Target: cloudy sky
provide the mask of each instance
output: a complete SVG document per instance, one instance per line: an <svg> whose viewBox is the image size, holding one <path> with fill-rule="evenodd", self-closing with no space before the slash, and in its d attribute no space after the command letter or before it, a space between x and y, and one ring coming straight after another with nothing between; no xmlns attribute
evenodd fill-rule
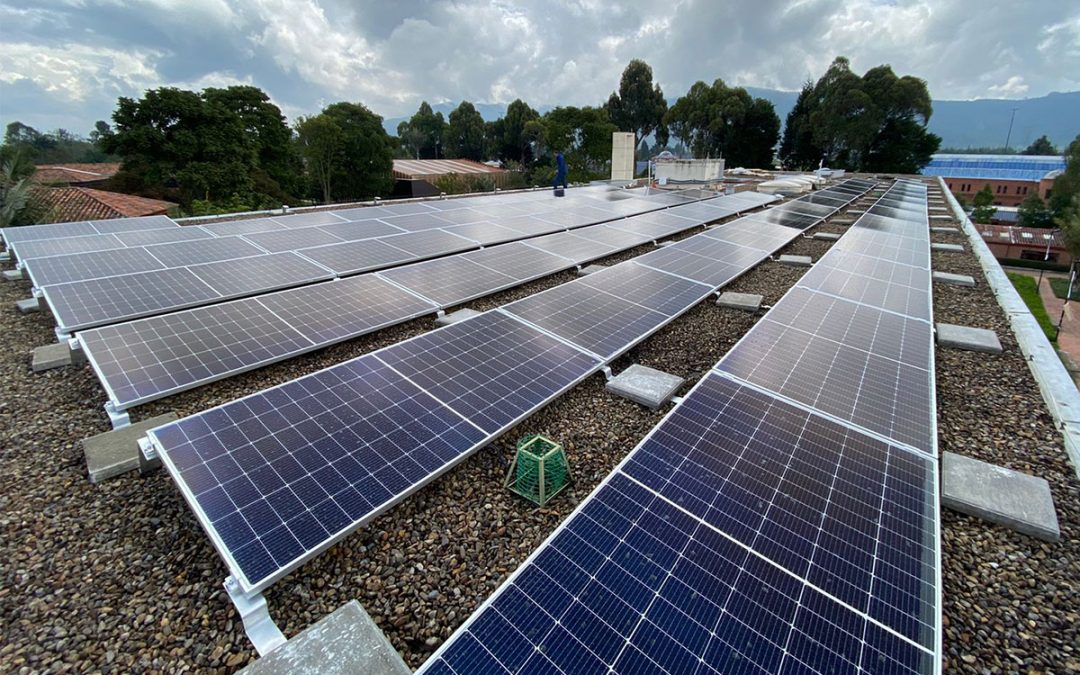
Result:
<svg viewBox="0 0 1080 675"><path fill-rule="evenodd" d="M836 54L847 55L859 73L882 62L927 80L934 99L1019 98L1080 89L1080 3L1076 0L1022 0L984 3L962 0L683 0L615 3L598 0L495 1L337 0L0 0L0 124L17 119L42 130L64 127L85 135L97 119L109 119L118 96L137 96L148 87L175 86L194 89L248 82L265 89L291 120L339 100L361 101L386 118L410 114L421 100L505 103L519 97L533 104L597 104L607 97L630 58L645 58L668 97L680 95L696 80L725 79L728 83L794 90L809 77L818 77Z"/></svg>

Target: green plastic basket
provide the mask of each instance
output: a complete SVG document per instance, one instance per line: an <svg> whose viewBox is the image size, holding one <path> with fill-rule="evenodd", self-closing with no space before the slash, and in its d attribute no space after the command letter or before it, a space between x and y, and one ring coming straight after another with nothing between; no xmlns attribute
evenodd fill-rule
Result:
<svg viewBox="0 0 1080 675"><path fill-rule="evenodd" d="M518 442L516 454L507 475L506 486L512 491L540 506L545 504L569 484L571 479L568 463L562 446L539 434L526 435Z"/></svg>

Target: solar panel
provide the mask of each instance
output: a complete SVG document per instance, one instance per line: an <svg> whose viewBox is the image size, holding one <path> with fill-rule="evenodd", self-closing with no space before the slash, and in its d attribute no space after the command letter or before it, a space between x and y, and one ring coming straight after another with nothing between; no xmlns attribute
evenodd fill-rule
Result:
<svg viewBox="0 0 1080 675"><path fill-rule="evenodd" d="M76 222L35 225L29 225L8 227L1 230L4 241L8 244L26 241L62 238L97 234L97 230L89 222L83 221Z"/></svg>
<svg viewBox="0 0 1080 675"><path fill-rule="evenodd" d="M574 236L613 246L620 250L624 250L652 242L653 238L648 235L620 230L610 226L610 223L591 227L577 229L573 232Z"/></svg>
<svg viewBox="0 0 1080 675"><path fill-rule="evenodd" d="M427 224L419 225L411 229L415 231L430 229L434 227L442 227L447 226L439 221L447 221L447 223L458 225L481 222L489 219L489 216L478 210L470 208L460 209L440 212L437 219L433 219L435 224Z"/></svg>
<svg viewBox="0 0 1080 675"><path fill-rule="evenodd" d="M408 494L435 472L467 455L486 435L372 356L368 355L148 432L162 459L235 578L246 589L261 588L301 564L308 557L342 537L394 501Z"/></svg>
<svg viewBox="0 0 1080 675"><path fill-rule="evenodd" d="M294 251L299 249L331 244L340 243L344 240L317 226L303 227L278 231L243 235L246 239L268 252Z"/></svg>
<svg viewBox="0 0 1080 675"><path fill-rule="evenodd" d="M178 224L168 217L163 215L148 216L102 220L95 220L89 221L98 233L107 234L145 230L178 228Z"/></svg>
<svg viewBox="0 0 1080 675"><path fill-rule="evenodd" d="M283 225L269 218L259 218L255 219L210 223L199 226L221 237L232 235L243 235L264 232L279 231L285 229Z"/></svg>
<svg viewBox="0 0 1080 675"><path fill-rule="evenodd" d="M859 254L839 251L824 257L798 281L797 285L908 316L930 321L930 281L927 272L923 269Z"/></svg>
<svg viewBox="0 0 1080 675"><path fill-rule="evenodd" d="M9 243L9 248L17 259L21 261L36 257L73 254L78 253L87 253L124 247L123 243L112 234L93 234L95 235L77 236L55 239L33 240Z"/></svg>
<svg viewBox="0 0 1080 675"><path fill-rule="evenodd" d="M188 269L224 297L233 297L302 284L331 278L333 273L294 252L279 253L240 259L222 261L193 266Z"/></svg>
<svg viewBox="0 0 1080 675"><path fill-rule="evenodd" d="M139 273L46 286L41 289L62 333L146 315L163 310L195 305L218 299L220 295L187 268L171 268Z"/></svg>
<svg viewBox="0 0 1080 675"><path fill-rule="evenodd" d="M933 673L937 625L936 479L934 463L710 374L608 479L604 481L500 589L421 669L422 673L523 672L672 672L768 673L827 672Z"/></svg>
<svg viewBox="0 0 1080 675"><path fill-rule="evenodd" d="M619 249L599 239L584 238L568 231L551 234L531 239L527 243L528 245L553 254L561 256L578 264L608 255Z"/></svg>
<svg viewBox="0 0 1080 675"><path fill-rule="evenodd" d="M895 262L930 269L930 254L928 245L914 248L911 239L866 228L851 228L833 248L840 251L850 251Z"/></svg>
<svg viewBox="0 0 1080 675"><path fill-rule="evenodd" d="M411 260L415 257L410 253L385 243L385 239L376 239L350 242L306 249L301 254L340 275L379 269Z"/></svg>
<svg viewBox="0 0 1080 675"><path fill-rule="evenodd" d="M630 301L643 307L671 316L677 316L712 292L712 287L704 284L698 283L627 261L594 273L580 279L578 283Z"/></svg>
<svg viewBox="0 0 1080 675"><path fill-rule="evenodd" d="M655 240L684 231L701 223L687 219L682 222L675 221L667 222L657 222L649 213L630 217L610 223L609 226L616 229L652 237Z"/></svg>
<svg viewBox="0 0 1080 675"><path fill-rule="evenodd" d="M462 237L476 241L483 245L487 245L521 239L526 236L517 231L487 221L448 227L443 231Z"/></svg>
<svg viewBox="0 0 1080 675"><path fill-rule="evenodd" d="M331 224L341 222L343 219L337 216L332 212L327 212L323 211L277 216L272 217L274 220L287 228L302 228L319 225Z"/></svg>
<svg viewBox="0 0 1080 675"><path fill-rule="evenodd" d="M888 217L870 212L861 216L855 224L855 228L862 229L869 229L926 241L930 238L926 227L927 219L924 215L921 220L921 227L913 221Z"/></svg>
<svg viewBox="0 0 1080 675"><path fill-rule="evenodd" d="M435 302L440 307L449 307L520 283L514 278L460 257L451 256L387 270L379 273L383 277Z"/></svg>
<svg viewBox="0 0 1080 675"><path fill-rule="evenodd" d="M550 233L565 230L565 226L543 220L534 216L520 216L499 220L499 224L519 232L525 235L532 236Z"/></svg>
<svg viewBox="0 0 1080 675"><path fill-rule="evenodd" d="M771 252L780 248L799 236L799 232L793 229L772 223L757 220L751 215L732 222L711 229L701 235L706 238L729 242L737 245Z"/></svg>
<svg viewBox="0 0 1080 675"><path fill-rule="evenodd" d="M453 224L455 224L437 215L433 212L400 215L383 217L380 220L406 231L413 232L438 228Z"/></svg>
<svg viewBox="0 0 1080 675"><path fill-rule="evenodd" d="M25 262L25 269L33 285L39 288L46 285L160 269L164 266L143 248L123 248L97 252L93 255L78 254L59 256L50 256L30 259Z"/></svg>
<svg viewBox="0 0 1080 675"><path fill-rule="evenodd" d="M570 260L526 245L520 242L514 242L495 247L464 253L461 257L522 281L528 280L570 268L574 265Z"/></svg>
<svg viewBox="0 0 1080 675"><path fill-rule="evenodd" d="M682 249L672 250L672 246L634 258L638 264L643 265L718 288L746 271L744 267L736 264L719 262L714 259L692 253Z"/></svg>
<svg viewBox="0 0 1080 675"><path fill-rule="evenodd" d="M925 452L933 452L932 372L928 370L931 344L930 328L925 322L912 320L796 288L747 334L716 367L723 372ZM798 305L805 294L816 295L815 302L825 304L828 308L806 316L809 322L796 326L774 320L776 310L791 296L791 304ZM818 323L822 334L814 334L814 323Z"/></svg>
<svg viewBox="0 0 1080 675"><path fill-rule="evenodd" d="M373 331L388 325L435 312L434 305L373 275L361 275L312 286L262 295L257 300L317 345L325 345Z"/></svg>
<svg viewBox="0 0 1080 675"><path fill-rule="evenodd" d="M599 367L597 360L501 312L489 312L472 319L396 344L376 352L377 358L490 435L510 426Z"/></svg>
<svg viewBox="0 0 1080 675"><path fill-rule="evenodd" d="M416 259L438 256L479 247L478 242L458 236L442 230L428 230L397 235L384 238L380 240L406 252Z"/></svg>
<svg viewBox="0 0 1080 675"><path fill-rule="evenodd" d="M878 205L871 207L868 211L869 213L902 220L919 223L924 223L928 220L926 214L902 209L885 207L885 206Z"/></svg>
<svg viewBox="0 0 1080 675"><path fill-rule="evenodd" d="M351 241L367 239L402 233L401 229L376 220L361 220L320 226L317 228L345 241ZM303 248L311 247L313 244L306 244Z"/></svg>
<svg viewBox="0 0 1080 675"><path fill-rule="evenodd" d="M196 382L207 382L254 367L269 359L312 349L312 342L254 298L201 307L187 312L178 312L79 332L79 339L88 358L115 404L124 409L169 393L186 389Z"/></svg>
<svg viewBox="0 0 1080 675"><path fill-rule="evenodd" d="M240 237L232 236L147 246L146 250L167 267L174 268L215 261L235 259L246 257L264 255L264 251Z"/></svg>
<svg viewBox="0 0 1080 675"><path fill-rule="evenodd" d="M436 213L439 209L436 205L445 204L454 208L458 208L464 205L464 200L447 200L443 201L428 201L417 203L389 203L377 208L381 208L385 215L389 216ZM371 210L371 207L367 207L364 211Z"/></svg>
<svg viewBox="0 0 1080 675"><path fill-rule="evenodd" d="M215 237L211 233L197 226L187 226L148 230L122 232L115 235L125 246L134 247L163 243L203 239Z"/></svg>
<svg viewBox="0 0 1080 675"><path fill-rule="evenodd" d="M621 298L612 296L576 282L570 282L504 306L504 310L607 360L615 357L669 321L671 317Z"/></svg>
<svg viewBox="0 0 1080 675"><path fill-rule="evenodd" d="M772 223L801 230L809 228L821 220L821 217L805 215L782 207L777 207L753 214L755 220Z"/></svg>
<svg viewBox="0 0 1080 675"><path fill-rule="evenodd" d="M824 218L834 213L837 209L833 207L820 204L815 204L804 197L786 203L776 208L782 209L819 218Z"/></svg>

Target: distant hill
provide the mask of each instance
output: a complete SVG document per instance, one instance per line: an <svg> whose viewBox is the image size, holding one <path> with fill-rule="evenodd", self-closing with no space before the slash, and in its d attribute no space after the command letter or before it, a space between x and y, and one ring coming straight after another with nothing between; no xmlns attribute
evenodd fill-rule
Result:
<svg viewBox="0 0 1080 675"><path fill-rule="evenodd" d="M1017 108L1010 143L1010 147L1022 149L1045 133L1057 147L1063 148L1080 133L1080 91L1063 93L1052 93L1042 97L1014 100L998 99L954 100L937 100L933 101L934 111L930 121L930 130L942 137L942 147L999 147L1005 144L1012 109ZM745 87L753 96L764 98L772 102L781 121L785 120L799 93L753 87ZM476 103L475 106L485 120L494 120L505 114L506 104ZM397 125L408 117L398 117L385 120L384 125L389 134L396 134ZM457 103L434 104L433 109L447 116ZM550 105L535 106L541 114L556 106Z"/></svg>

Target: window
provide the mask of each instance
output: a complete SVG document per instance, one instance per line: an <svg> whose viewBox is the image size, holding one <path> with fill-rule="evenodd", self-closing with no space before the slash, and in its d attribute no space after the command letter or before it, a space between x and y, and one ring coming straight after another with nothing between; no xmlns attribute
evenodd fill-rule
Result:
<svg viewBox="0 0 1080 675"><path fill-rule="evenodd" d="M1057 262L1058 258L1058 253L1051 251L1048 257L1046 257L1046 250L1022 250L1020 258L1024 260L1043 261L1045 256L1046 262Z"/></svg>
<svg viewBox="0 0 1080 675"><path fill-rule="evenodd" d="M1017 186L1016 190L1016 194L1019 195L1022 193L1022 188L1021 186Z"/></svg>

